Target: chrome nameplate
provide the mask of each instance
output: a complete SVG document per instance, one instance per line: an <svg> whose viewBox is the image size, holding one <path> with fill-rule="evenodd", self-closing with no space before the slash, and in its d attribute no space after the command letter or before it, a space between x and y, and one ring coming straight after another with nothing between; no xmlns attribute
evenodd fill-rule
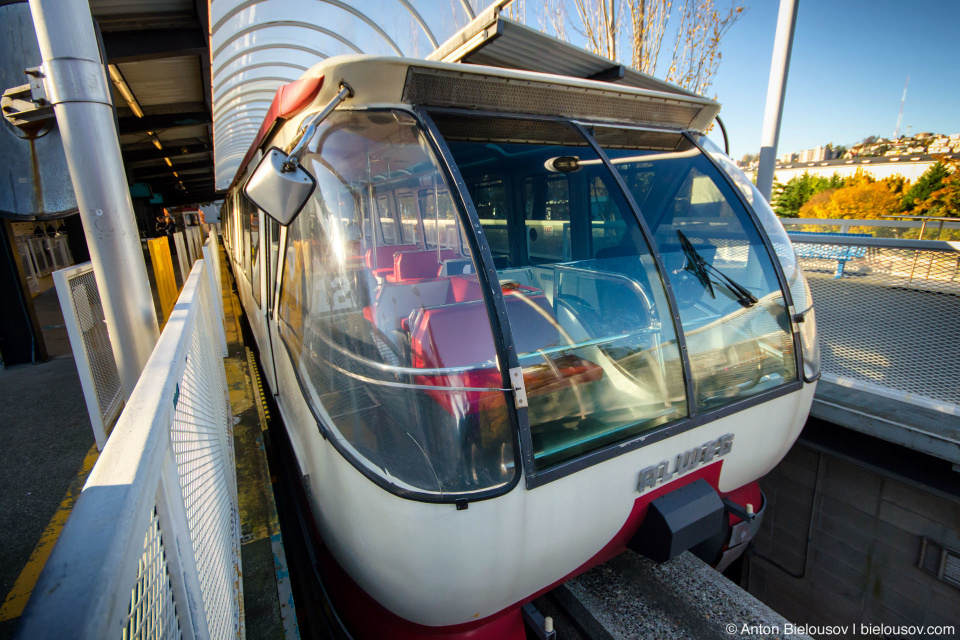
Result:
<svg viewBox="0 0 960 640"><path fill-rule="evenodd" d="M639 477L638 491L642 493L656 486L670 481L675 478L688 472L701 465L706 464L731 452L734 434L728 434L713 441L708 442L701 446L677 454L672 461L666 460L642 470Z"/></svg>

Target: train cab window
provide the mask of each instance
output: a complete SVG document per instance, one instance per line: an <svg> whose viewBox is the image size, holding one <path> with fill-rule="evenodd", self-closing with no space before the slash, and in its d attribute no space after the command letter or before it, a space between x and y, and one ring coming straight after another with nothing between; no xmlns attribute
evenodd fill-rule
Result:
<svg viewBox="0 0 960 640"><path fill-rule="evenodd" d="M683 366L662 279L634 214L598 156L574 128L561 123L436 114L434 119L462 174L478 213L496 208L508 238L506 244L519 247L510 260L498 260L497 271L515 345L523 370L536 469L549 467L683 418L688 414ZM489 216L480 220L485 229L494 226ZM496 182L503 186L505 193L485 186Z"/></svg>
<svg viewBox="0 0 960 640"><path fill-rule="evenodd" d="M757 227L723 175L695 145L680 135L596 127L595 136L625 180L657 244L675 294L690 359L698 410L708 410L798 380L791 324L774 267Z"/></svg>
<svg viewBox="0 0 960 640"><path fill-rule="evenodd" d="M517 473L513 432L484 297L471 255L463 249L459 216L426 138L412 116L394 111L336 111L324 120L301 163L316 176L318 185L311 200L288 229L278 311L281 335L309 403L337 449L373 480L400 494L426 495L442 500L466 494L496 491L512 482ZM372 215L386 221L383 211L396 202L405 233L394 236L375 234Z"/></svg>

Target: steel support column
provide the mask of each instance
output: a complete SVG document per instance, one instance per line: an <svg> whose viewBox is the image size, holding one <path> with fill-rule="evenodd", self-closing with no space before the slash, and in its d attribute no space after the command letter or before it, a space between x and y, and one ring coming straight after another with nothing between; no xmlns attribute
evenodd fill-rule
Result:
<svg viewBox="0 0 960 640"><path fill-rule="evenodd" d="M771 195L772 187L786 85L799 0L781 0L779 10L776 36L772 56L764 118L757 179L757 188L769 202Z"/></svg>
<svg viewBox="0 0 960 640"><path fill-rule="evenodd" d="M158 324L131 200L124 171L108 85L87 0L29 0L43 61L44 85L49 103L53 104L90 253L125 398L129 397L158 339Z"/></svg>

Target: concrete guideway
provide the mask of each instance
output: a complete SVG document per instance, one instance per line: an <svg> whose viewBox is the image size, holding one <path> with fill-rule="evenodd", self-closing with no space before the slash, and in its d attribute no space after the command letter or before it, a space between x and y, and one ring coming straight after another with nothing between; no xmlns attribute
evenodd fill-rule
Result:
<svg viewBox="0 0 960 640"><path fill-rule="evenodd" d="M241 555L243 568L244 606L247 634L249 638L299 638L299 633L269 469L263 439L263 431L267 429L268 414L265 408L259 373L251 351L244 343L241 324L242 312L239 300L229 284L233 280L226 267L226 254L221 252L221 277L226 336L229 354L224 362L234 421L234 442L236 457L241 528Z"/></svg>

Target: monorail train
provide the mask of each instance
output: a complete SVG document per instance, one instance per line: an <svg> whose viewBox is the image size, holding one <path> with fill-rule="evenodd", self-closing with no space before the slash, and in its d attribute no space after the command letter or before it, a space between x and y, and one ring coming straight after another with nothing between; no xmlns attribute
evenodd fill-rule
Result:
<svg viewBox="0 0 960 640"><path fill-rule="evenodd" d="M629 547L663 562L688 548L721 569L742 552L759 524L764 502L756 481L783 458L806 421L820 369L815 322L808 288L783 227L752 183L704 134L720 105L703 97L502 68L347 55L324 61L279 91L225 201L223 236L265 374L289 436L319 547L327 554L332 601L357 637L523 638L521 604Z"/></svg>

